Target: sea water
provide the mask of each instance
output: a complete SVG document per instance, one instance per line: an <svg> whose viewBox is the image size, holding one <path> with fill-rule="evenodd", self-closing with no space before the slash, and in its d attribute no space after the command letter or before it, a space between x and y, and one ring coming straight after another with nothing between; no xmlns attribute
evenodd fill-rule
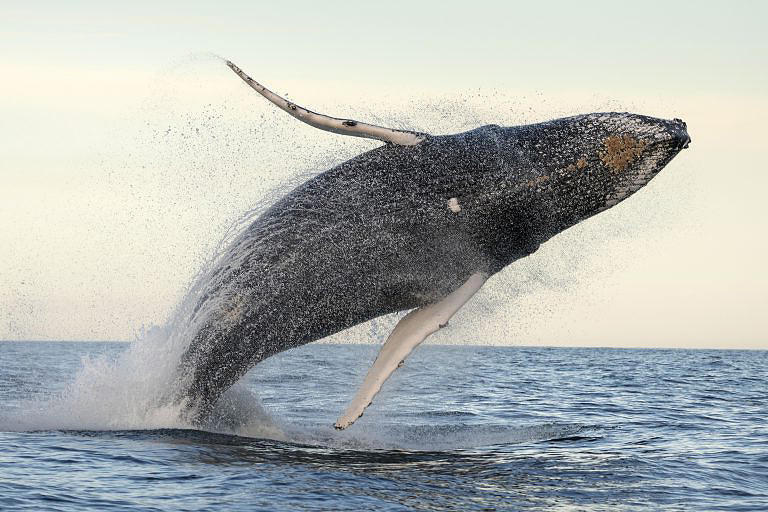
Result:
<svg viewBox="0 0 768 512"><path fill-rule="evenodd" d="M331 427L354 393L378 350L377 346L312 344L269 358L255 367L226 399L221 422L207 431L189 429L168 412L150 411L153 402L140 399L157 379L144 380L139 366L119 372L130 346L120 343L0 342L0 510L641 510L768 510L768 352L761 351L452 346L421 346L392 377L360 420L344 432Z"/></svg>

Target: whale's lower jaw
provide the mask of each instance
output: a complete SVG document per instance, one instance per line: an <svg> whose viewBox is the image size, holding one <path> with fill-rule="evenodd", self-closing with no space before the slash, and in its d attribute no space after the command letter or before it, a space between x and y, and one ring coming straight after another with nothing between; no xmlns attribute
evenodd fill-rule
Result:
<svg viewBox="0 0 768 512"><path fill-rule="evenodd" d="M668 151L661 149L653 151L644 157L642 162L638 163L632 171L625 174L621 179L618 185L606 196L604 206L595 213L599 213L608 209L616 205L629 197L647 185L664 167L674 156L669 156Z"/></svg>

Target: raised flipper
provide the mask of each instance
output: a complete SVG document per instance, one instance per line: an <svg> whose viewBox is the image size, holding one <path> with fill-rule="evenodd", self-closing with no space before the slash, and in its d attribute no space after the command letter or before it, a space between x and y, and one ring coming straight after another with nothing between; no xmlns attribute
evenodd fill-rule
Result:
<svg viewBox="0 0 768 512"><path fill-rule="evenodd" d="M484 274L476 272L462 286L437 303L413 310L401 319L382 347L374 363L357 393L343 415L335 422L335 429L345 429L361 416L392 372L399 367L412 350L431 334L446 326L449 319L479 290L488 277Z"/></svg>
<svg viewBox="0 0 768 512"><path fill-rule="evenodd" d="M354 120L336 118L314 112L286 100L268 89L254 80L246 74L237 66L230 61L226 61L227 65L250 86L268 100L292 116L316 128L341 134L374 139L400 145L416 145L425 139L425 134L402 130L398 130L360 122Z"/></svg>

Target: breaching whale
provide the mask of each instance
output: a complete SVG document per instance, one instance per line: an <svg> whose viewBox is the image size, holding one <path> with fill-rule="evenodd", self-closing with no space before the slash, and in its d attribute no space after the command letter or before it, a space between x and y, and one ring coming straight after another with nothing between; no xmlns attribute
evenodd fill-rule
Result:
<svg viewBox="0 0 768 512"><path fill-rule="evenodd" d="M485 281L511 263L536 251L540 244L568 228L619 203L644 186L691 141L683 120L666 120L630 113L594 113L523 126L489 125L454 135L435 135L392 129L319 114L292 103L265 88L228 60L227 65L257 92L291 115L315 127L342 134L378 139L386 143L320 174L301 185L267 209L231 243L220 265L212 270L202 288L195 309L199 326L180 362L180 397L194 422L205 420L219 396L257 363L273 354L317 340L380 315L410 310L397 324L349 405L334 426L344 429L361 416L385 381L419 343L442 327L481 288Z"/></svg>

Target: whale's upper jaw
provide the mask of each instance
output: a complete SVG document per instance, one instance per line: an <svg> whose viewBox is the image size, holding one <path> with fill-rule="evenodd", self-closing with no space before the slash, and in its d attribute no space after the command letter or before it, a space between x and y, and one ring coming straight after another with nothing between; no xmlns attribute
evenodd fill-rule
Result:
<svg viewBox="0 0 768 512"><path fill-rule="evenodd" d="M655 120L651 129L647 128L637 136L631 134L607 137L604 142L604 148L599 154L602 162L617 178L615 184L605 198L605 203L600 211L610 208L627 198L645 186L681 151L689 147L691 139L687 131L686 123L679 119L669 120Z"/></svg>

